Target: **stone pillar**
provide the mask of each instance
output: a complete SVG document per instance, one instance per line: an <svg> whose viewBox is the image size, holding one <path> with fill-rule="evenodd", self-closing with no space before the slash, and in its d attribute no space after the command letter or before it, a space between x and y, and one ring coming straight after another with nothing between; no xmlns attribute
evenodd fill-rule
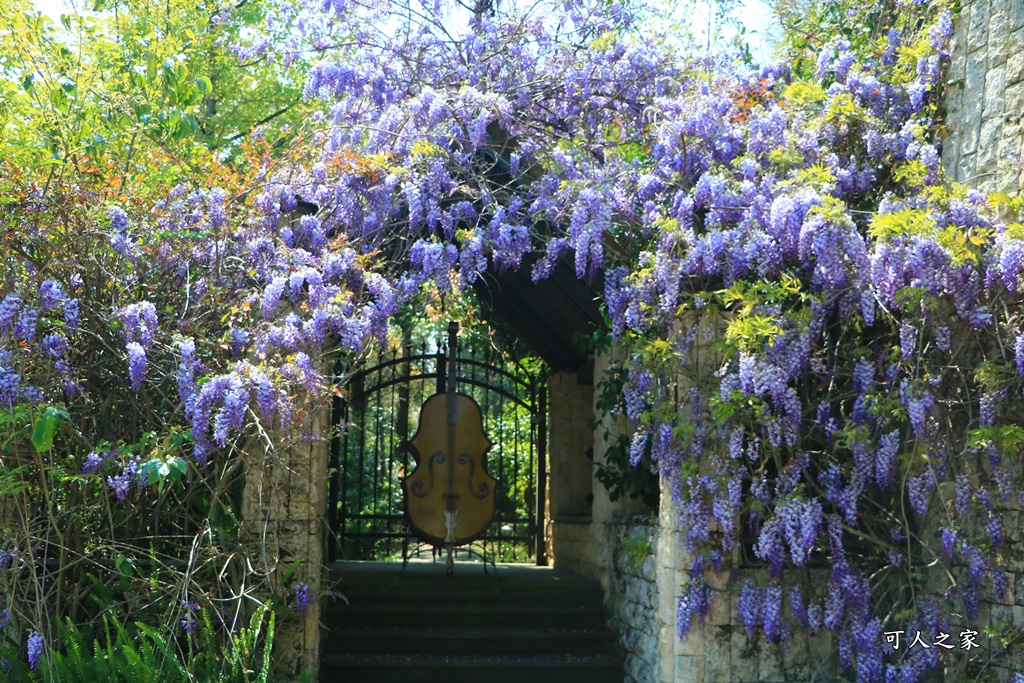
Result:
<svg viewBox="0 0 1024 683"><path fill-rule="evenodd" d="M258 597L266 598L272 593L279 593L290 606L294 604L296 583L305 582L319 597L324 586L327 527L325 518L331 419L330 401L302 406L294 416L298 437L293 441L286 440L279 433L262 431L250 441L244 457L245 481L242 503L242 540L247 549L248 561L263 584L257 590ZM320 602L311 594L307 612L297 617L277 619L274 645L275 673L281 681L298 680L302 672L316 672L320 662Z"/></svg>
<svg viewBox="0 0 1024 683"><path fill-rule="evenodd" d="M549 380L549 452L548 456L549 472L549 515L556 521L561 517L590 517L593 493L593 433L589 428L592 412L594 388L592 384L581 382L576 371L562 371L552 375Z"/></svg>
<svg viewBox="0 0 1024 683"><path fill-rule="evenodd" d="M951 52L952 57L945 102L948 136L942 144L942 162L949 178L985 192L998 191L1013 195L1022 187L1020 157L1024 156L1024 0L966 0L956 22Z"/></svg>
<svg viewBox="0 0 1024 683"><path fill-rule="evenodd" d="M590 541L591 509L593 498L593 433L590 428L590 422L593 417L593 383L587 381L574 371L562 371L552 375L548 382L549 399L548 404L548 501L547 508L548 554L555 566L584 574L590 574L583 566L592 563Z"/></svg>

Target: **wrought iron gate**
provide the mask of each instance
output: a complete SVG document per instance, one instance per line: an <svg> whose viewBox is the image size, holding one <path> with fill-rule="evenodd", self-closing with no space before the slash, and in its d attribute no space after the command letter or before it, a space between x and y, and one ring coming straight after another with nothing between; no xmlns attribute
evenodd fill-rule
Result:
<svg viewBox="0 0 1024 683"><path fill-rule="evenodd" d="M398 555L407 536L403 507L401 479L416 466L407 445L417 427L420 407L432 394L445 392L448 370L444 344L423 344L379 356L373 365L354 374L348 384L347 398L335 398L334 424L341 426L332 444L330 465L332 472L328 494L328 516L333 539L329 549L330 559L384 559ZM493 445L487 454L487 471L498 480L494 516L486 536L495 549L498 561L522 561L535 556L538 563L545 563L543 530L546 445L546 387L537 376L503 361L494 351L457 348L457 390L472 396L482 409L486 433Z"/></svg>

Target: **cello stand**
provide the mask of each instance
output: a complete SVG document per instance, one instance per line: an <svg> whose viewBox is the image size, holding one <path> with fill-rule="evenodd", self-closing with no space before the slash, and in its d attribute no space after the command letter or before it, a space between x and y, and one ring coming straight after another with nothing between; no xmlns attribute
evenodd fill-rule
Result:
<svg viewBox="0 0 1024 683"><path fill-rule="evenodd" d="M445 555L445 570L447 578L454 578L455 559L460 550L466 554L467 559L479 558L484 574L488 576L493 572L497 577L497 570L493 548L494 540L484 536L470 544L459 546L453 544L437 545L430 544L429 546L433 562L437 563L440 558ZM414 549L409 548L409 541L415 539L410 532L404 540L402 566L396 578L402 577L411 559L422 556L426 551L423 543L417 543ZM488 550L489 542L492 548Z"/></svg>

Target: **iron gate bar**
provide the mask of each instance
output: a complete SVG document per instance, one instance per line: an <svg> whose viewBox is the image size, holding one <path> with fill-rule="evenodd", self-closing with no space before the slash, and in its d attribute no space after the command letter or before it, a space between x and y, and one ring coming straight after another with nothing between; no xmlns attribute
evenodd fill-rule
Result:
<svg viewBox="0 0 1024 683"><path fill-rule="evenodd" d="M457 380L459 384L466 384L476 386L490 390L501 394L510 400L522 406L532 413L534 410L530 404L517 397L513 394L499 386L487 384L473 378L460 376ZM394 379L374 385L365 393L370 393L409 381L438 378L443 380L444 376L436 373L422 373L424 374L414 375ZM529 385L524 383L520 386L528 387ZM460 363L463 359L458 359Z"/></svg>
<svg viewBox="0 0 1024 683"><path fill-rule="evenodd" d="M535 557L538 566L547 566L545 530L545 508L547 479L546 470L547 426L546 421L547 407L546 403L547 395L545 390L539 390L537 396L537 410L538 428L536 433L537 441L537 457L536 472L537 476L536 505L536 525L537 529L535 535L536 548Z"/></svg>
<svg viewBox="0 0 1024 683"><path fill-rule="evenodd" d="M448 367L444 352L427 353L425 342L417 348L411 344L380 356L375 366L354 373L349 381L350 395L336 397L332 410L336 425L342 426L332 444L328 519L333 540L328 557L337 560L339 547L357 539L356 552L377 552L394 540L405 540L404 514L399 514L400 502L399 471L409 472L410 453L407 448L412 403L424 404L428 382L435 379L441 393L445 389ZM480 397L486 419L496 431L497 449L490 451L503 486L496 492L498 507L489 536L517 555L523 549L543 564L543 493L546 473L534 469L542 464L545 417L539 414L544 382L518 366L510 371L495 364L503 360L457 343L456 349L460 371L458 381L467 393ZM526 410L529 425L525 427L519 410ZM358 439L351 438L351 429L359 429ZM501 400L496 406L491 399L492 393ZM393 429L387 429L388 420L395 420ZM389 397L379 395L389 390Z"/></svg>
<svg viewBox="0 0 1024 683"><path fill-rule="evenodd" d="M436 378L440 381L444 381L447 377L443 371L416 374L394 378L374 384L364 390L364 394L370 394L397 384L419 380ZM530 411L534 412L533 406L499 385L495 385L480 381L471 375L467 376L460 375L457 380L460 384L469 384L498 392ZM511 374L499 369L495 369L519 386L530 391L533 387L531 382L518 378ZM399 364L393 361L386 363L368 370L356 373L353 377L360 376L364 378L371 372L376 372L384 367ZM477 365L486 369L485 364L472 360L468 358L456 358L459 364ZM433 358L433 355L409 357L408 361L422 360Z"/></svg>
<svg viewBox="0 0 1024 683"><path fill-rule="evenodd" d="M445 355L438 353L424 353L407 356L398 356L387 361L383 361L370 368L358 371L351 376L354 378L380 372L392 366L414 361L435 359L441 362L440 376L444 376ZM457 357L459 364L477 367L497 373L522 386L528 387L536 378L524 379L516 374L476 359L475 355ZM436 373L425 373L424 377L434 377ZM365 392L370 394L370 389ZM523 373L527 374L524 369Z"/></svg>
<svg viewBox="0 0 1024 683"><path fill-rule="evenodd" d="M338 493L339 483L337 474L340 470L340 456L342 440L339 435L332 433L331 438L329 461L328 504L328 524L330 540L328 547L328 558L331 563L337 560L337 543L334 533L338 527ZM331 421L332 429L343 429L342 422L344 415L344 402L340 394L335 394L332 398L332 406Z"/></svg>

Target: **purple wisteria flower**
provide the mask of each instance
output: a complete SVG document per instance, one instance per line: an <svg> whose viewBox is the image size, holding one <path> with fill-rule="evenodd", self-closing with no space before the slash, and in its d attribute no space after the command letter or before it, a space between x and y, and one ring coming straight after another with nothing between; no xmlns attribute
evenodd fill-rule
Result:
<svg viewBox="0 0 1024 683"><path fill-rule="evenodd" d="M111 244L114 250L121 255L130 256L137 246L130 236L128 217L125 211L120 206L113 206L108 211L108 218L110 219L112 231L110 237Z"/></svg>
<svg viewBox="0 0 1024 683"><path fill-rule="evenodd" d="M115 476L108 476L107 481L108 487L113 490L118 500L125 500L132 486L137 485L141 483L138 476L138 466L141 460L136 456L134 459L123 464L121 472Z"/></svg>
<svg viewBox="0 0 1024 683"><path fill-rule="evenodd" d="M31 670L36 670L41 662L44 646L44 641L42 635L37 631L33 631L29 636L27 642L27 651L29 666Z"/></svg>
<svg viewBox="0 0 1024 683"><path fill-rule="evenodd" d="M1015 344L1015 354L1016 366L1018 375L1024 377L1024 331L1018 337Z"/></svg>
<svg viewBox="0 0 1024 683"><path fill-rule="evenodd" d="M13 566L18 556L18 546L11 546L0 550L0 570L2 570Z"/></svg>
<svg viewBox="0 0 1024 683"><path fill-rule="evenodd" d="M118 317L124 324L122 335L127 343L138 343L143 348L147 349L152 346L158 323L155 305L151 302L145 301L140 302L122 307L117 313Z"/></svg>
<svg viewBox="0 0 1024 683"><path fill-rule="evenodd" d="M143 382L147 372L147 362L145 350L142 345L136 342L129 342L126 346L129 362L129 373L133 392L137 392L141 390Z"/></svg>
<svg viewBox="0 0 1024 683"><path fill-rule="evenodd" d="M181 604L184 611L183 616L180 622L181 627L186 633L193 634L198 633L199 622L196 613L199 609L199 604L196 602L191 602L183 599Z"/></svg>
<svg viewBox="0 0 1024 683"><path fill-rule="evenodd" d="M310 602L316 600L316 592L306 582L300 582L295 585L294 590L296 605L296 612L300 615L305 615L309 608Z"/></svg>
<svg viewBox="0 0 1024 683"><path fill-rule="evenodd" d="M190 416L191 412L190 398L193 401L196 388L196 372L198 363L195 357L196 350L194 339L185 339L178 342L178 347L181 354L181 358L176 375L178 386L178 398L186 405L186 416Z"/></svg>
<svg viewBox="0 0 1024 683"><path fill-rule="evenodd" d="M38 319L38 311L33 308L25 308L18 316L14 326L14 336L19 340L27 343L32 341L36 335Z"/></svg>
<svg viewBox="0 0 1024 683"><path fill-rule="evenodd" d="M20 296L15 292L11 292L6 294L0 305L0 332L5 332L10 329L12 323L21 308L22 300Z"/></svg>
<svg viewBox="0 0 1024 683"><path fill-rule="evenodd" d="M21 376L9 368L0 366L0 407L6 408L10 408L22 398Z"/></svg>
<svg viewBox="0 0 1024 683"><path fill-rule="evenodd" d="M64 297L63 289L59 283L51 279L47 279L41 284L39 292L39 306L43 311L47 311L60 305Z"/></svg>
<svg viewBox="0 0 1024 683"><path fill-rule="evenodd" d="M108 457L114 452L108 451L101 453L93 451L87 455L82 467L82 474L91 474L97 472Z"/></svg>
<svg viewBox="0 0 1024 683"><path fill-rule="evenodd" d="M79 303L78 299L70 298L65 298L62 303L62 310L66 328L70 330L74 330L78 328L79 324Z"/></svg>

